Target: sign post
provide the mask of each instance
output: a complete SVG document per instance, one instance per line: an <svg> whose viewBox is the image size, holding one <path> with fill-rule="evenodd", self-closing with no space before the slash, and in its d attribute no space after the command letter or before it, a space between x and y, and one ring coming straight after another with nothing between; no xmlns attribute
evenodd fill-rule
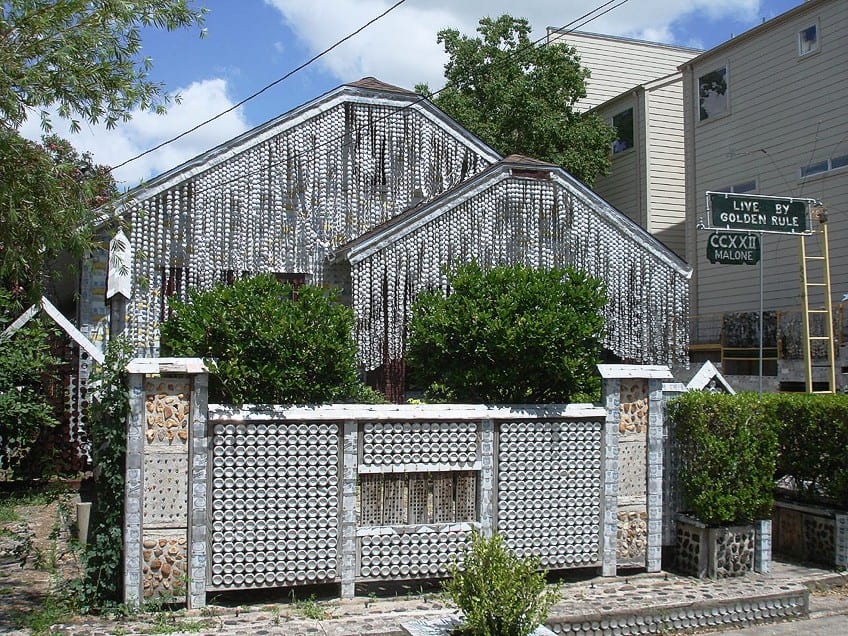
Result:
<svg viewBox="0 0 848 636"><path fill-rule="evenodd" d="M760 298L759 325L759 390L762 394L763 370L763 287L763 250L765 233L808 235L812 233L811 207L818 202L812 199L792 198L737 194L722 192L706 192L708 225L699 222L699 229L716 230L708 237L707 256L711 263L732 264L760 264L759 294Z"/></svg>

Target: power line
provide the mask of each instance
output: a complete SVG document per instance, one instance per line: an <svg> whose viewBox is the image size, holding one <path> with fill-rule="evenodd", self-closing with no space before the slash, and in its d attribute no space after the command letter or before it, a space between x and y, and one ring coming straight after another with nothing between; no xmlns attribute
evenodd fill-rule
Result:
<svg viewBox="0 0 848 636"><path fill-rule="evenodd" d="M566 35L572 33L604 15L630 1L628 0L609 0L556 30L559 34ZM370 123L359 127L342 135L337 135L314 145L300 156L307 156L314 153L321 148L338 141L351 132L356 132L375 123L395 117L445 90L447 86L432 93L429 97L420 97L410 103L382 116L374 118ZM219 181L204 188L194 190L195 195L209 190L226 186L230 184L271 168L281 165L283 158L263 165L253 170L237 175L223 181ZM509 61L527 51L548 38L548 34L514 51L504 62Z"/></svg>
<svg viewBox="0 0 848 636"><path fill-rule="evenodd" d="M111 171L122 167L165 146L170 144L229 113L272 88L313 63L333 50L348 40L354 37L398 7L406 2L406 0L398 0L395 4L354 31L279 78L230 107L187 130L110 168Z"/></svg>

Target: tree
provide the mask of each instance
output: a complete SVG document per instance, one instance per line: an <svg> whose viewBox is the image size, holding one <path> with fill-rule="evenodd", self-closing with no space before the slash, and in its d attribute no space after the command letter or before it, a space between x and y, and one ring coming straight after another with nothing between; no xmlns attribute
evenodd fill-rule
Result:
<svg viewBox="0 0 848 636"><path fill-rule="evenodd" d="M34 302L40 294L43 273L50 262L64 252L79 256L93 245L92 209L106 202L118 193L115 183L107 167L94 164L90 153L80 155L68 142L54 135L45 136L41 145L22 138L17 132L0 127L0 284L19 298Z"/></svg>
<svg viewBox="0 0 848 636"><path fill-rule="evenodd" d="M121 120L128 120L134 108L163 112L169 100L162 84L149 80L150 58L140 58L141 46L140 28L150 26L172 30L202 25L206 9L192 9L192 0L7 0L0 5L0 109L0 121L3 127L17 129L31 111L39 110L44 127L49 127L48 107L56 106L60 116L71 120L73 128L79 128L78 117L92 123L103 121L110 128Z"/></svg>
<svg viewBox="0 0 848 636"><path fill-rule="evenodd" d="M170 99L162 84L149 80L150 60L141 58L140 28L149 26L171 30L202 25L206 9L193 9L191 0L8 0L0 5L0 212L0 285L20 295L28 295L31 300L40 296L43 273L48 263L63 251L77 257L94 246L92 209L109 199L116 192L107 168L92 165L91 156L77 154L68 143L51 136L42 147L24 139L16 131L30 114L39 113L44 130L51 130L49 109L54 106L60 117L70 119L72 129L79 129L79 120L113 126L120 120L128 120L135 109L163 112Z"/></svg>
<svg viewBox="0 0 848 636"><path fill-rule="evenodd" d="M600 358L605 296L602 282L573 268L540 270L518 265L495 267L485 271L474 262L459 267L448 277L452 292L446 296L438 291L424 292L414 302L408 330L407 361L412 377L435 398L465 402L546 403L570 402L576 396L596 396L599 386L594 369Z"/></svg>
<svg viewBox="0 0 848 636"><path fill-rule="evenodd" d="M336 301L336 293L308 285L299 287L295 296L291 286L280 284L271 274L263 274L226 285L220 284L207 291L190 290L188 302L171 301L172 316L161 326L163 349L174 355L199 357L212 361L214 366L209 388L210 400L234 404L251 403L313 403L362 399L367 393L358 381L355 363L356 346L352 336L353 312Z"/></svg>
<svg viewBox="0 0 848 636"><path fill-rule="evenodd" d="M425 83L415 87L418 92L432 98L436 105L502 154L518 153L559 165L590 186L597 175L605 174L609 166L609 150L615 135L614 129L594 114L579 113L574 108L577 101L586 96L585 81L590 72L580 66L575 50L563 44L534 45L530 39L531 28L527 20L504 15L496 19L484 18L479 21L478 37L464 36L453 28L439 31L437 41L443 45L450 58L445 67L446 86L434 96Z"/></svg>

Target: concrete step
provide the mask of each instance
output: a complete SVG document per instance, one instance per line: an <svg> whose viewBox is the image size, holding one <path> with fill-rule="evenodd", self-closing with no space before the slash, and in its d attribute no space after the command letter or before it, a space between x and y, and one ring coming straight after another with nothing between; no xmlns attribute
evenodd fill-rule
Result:
<svg viewBox="0 0 848 636"><path fill-rule="evenodd" d="M557 633L585 636L627 636L641 634L669 634L708 630L719 630L808 617L810 608L808 588L800 583L777 581L761 576L753 576L717 581L699 581L667 576L660 577L641 577L633 582L591 585L574 595L574 590L566 590L565 597L554 609L546 624Z"/></svg>

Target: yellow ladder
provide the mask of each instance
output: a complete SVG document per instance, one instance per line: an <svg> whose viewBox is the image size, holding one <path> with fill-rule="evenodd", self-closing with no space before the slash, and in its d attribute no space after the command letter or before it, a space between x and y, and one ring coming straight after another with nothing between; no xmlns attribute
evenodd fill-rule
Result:
<svg viewBox="0 0 848 636"><path fill-rule="evenodd" d="M836 363L830 276L827 215L824 207L815 207L813 211L813 219L819 221L819 228L807 236L801 236L801 278L803 341L806 393L836 393ZM828 390L813 390L814 368L827 368ZM823 344L827 364L814 363L813 349L815 344ZM816 317L820 318L815 326L811 321Z"/></svg>

